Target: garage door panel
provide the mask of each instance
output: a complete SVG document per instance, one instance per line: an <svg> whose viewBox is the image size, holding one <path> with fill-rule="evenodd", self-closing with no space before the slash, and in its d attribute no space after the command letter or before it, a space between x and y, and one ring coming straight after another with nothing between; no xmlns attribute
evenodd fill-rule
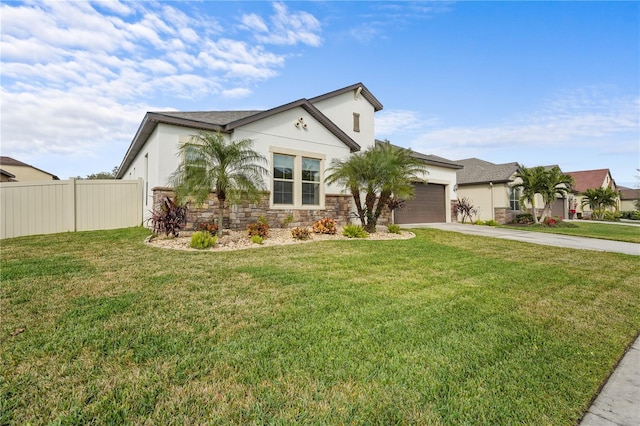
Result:
<svg viewBox="0 0 640 426"><path fill-rule="evenodd" d="M426 184L416 183L414 186L415 192L415 196L413 200L406 201L401 209L394 210L395 222L399 224L421 223L446 222L446 207L445 186L436 184Z"/></svg>

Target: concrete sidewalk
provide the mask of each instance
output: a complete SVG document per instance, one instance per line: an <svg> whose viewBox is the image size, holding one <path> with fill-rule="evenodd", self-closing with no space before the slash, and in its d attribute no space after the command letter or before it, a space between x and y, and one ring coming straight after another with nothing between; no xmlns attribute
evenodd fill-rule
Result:
<svg viewBox="0 0 640 426"><path fill-rule="evenodd" d="M581 421L580 426L640 426L640 338L639 336L624 356Z"/></svg>
<svg viewBox="0 0 640 426"><path fill-rule="evenodd" d="M626 353L606 383L581 421L579 426L640 426L640 421L640 335ZM640 255L640 244L570 236L483 226L466 225L454 223L433 223L435 224L411 225L412 229L425 227L489 237L507 239L545 245L585 250L607 251L635 255Z"/></svg>
<svg viewBox="0 0 640 426"><path fill-rule="evenodd" d="M612 252L640 256L640 244L598 239L528 231L516 229L499 228L488 226L480 226L468 224L450 223L429 223L431 224L409 225L406 227L417 228L434 228L442 230L483 236L504 239L526 242L536 244L546 245L584 250L590 250ZM640 227L638 231L640 234Z"/></svg>

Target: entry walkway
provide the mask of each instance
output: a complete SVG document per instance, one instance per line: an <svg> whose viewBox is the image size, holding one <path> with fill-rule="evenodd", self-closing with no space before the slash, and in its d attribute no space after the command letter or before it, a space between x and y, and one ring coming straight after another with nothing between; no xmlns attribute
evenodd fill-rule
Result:
<svg viewBox="0 0 640 426"><path fill-rule="evenodd" d="M442 230L483 236L531 243L576 249L602 251L620 253L640 256L640 244L599 239L538 232L527 231L516 229L501 228L488 226L480 226L468 224L450 223L429 223L431 224L408 225L406 227L417 228L434 228ZM640 234L640 227L638 231Z"/></svg>
<svg viewBox="0 0 640 426"><path fill-rule="evenodd" d="M640 426L640 335L624 356L610 377L581 421L579 426ZM466 225L454 223L435 223L420 225L409 225L413 228L421 228L425 227L476 235L520 241L538 244L585 250L607 251L635 255L640 255L640 244L562 235L483 226Z"/></svg>

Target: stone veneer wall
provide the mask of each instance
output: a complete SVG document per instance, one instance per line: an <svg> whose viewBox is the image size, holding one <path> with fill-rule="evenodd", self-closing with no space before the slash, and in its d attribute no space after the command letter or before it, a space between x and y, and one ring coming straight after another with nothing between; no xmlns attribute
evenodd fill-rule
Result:
<svg viewBox="0 0 640 426"><path fill-rule="evenodd" d="M496 221L500 224L505 224L512 223L514 219L516 214L520 213L519 211L515 211L508 208L494 208L494 217Z"/></svg>
<svg viewBox="0 0 640 426"><path fill-rule="evenodd" d="M340 226L350 223L359 224L359 220L352 214L353 208L353 199L351 195L337 194L325 196L325 209L319 210L277 209L269 210L269 193L265 193L257 204L252 204L245 202L225 208L225 219L224 228L236 231L245 230L248 225L257 221L261 216L265 216L270 226L276 228L281 227L284 220L291 214L294 220L288 226L293 227L299 226L310 227L317 221L326 218L334 218ZM199 207L191 205L188 210L186 230L196 230L200 223L216 223L218 202L213 191L203 206ZM161 187L152 188L154 209L159 208L161 200L166 196L173 197L174 193L171 188ZM387 210L380 218L379 224L388 224L390 215Z"/></svg>

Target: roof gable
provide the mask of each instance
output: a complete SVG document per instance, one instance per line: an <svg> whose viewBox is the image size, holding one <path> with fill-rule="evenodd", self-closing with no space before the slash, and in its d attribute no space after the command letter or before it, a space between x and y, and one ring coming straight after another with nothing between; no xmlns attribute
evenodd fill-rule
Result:
<svg viewBox="0 0 640 426"><path fill-rule="evenodd" d="M358 83L321 95L308 99L312 104L352 91L358 91L360 88L360 94L374 107L374 111L379 111L383 109L383 106L367 88L361 83Z"/></svg>
<svg viewBox="0 0 640 426"><path fill-rule="evenodd" d="M33 166L14 159L10 157L4 156L0 156L0 165L8 166L23 167L27 167L33 169L51 176L53 180L59 180L59 177L53 174ZM16 177L13 174L12 177ZM8 171L3 171L6 173Z"/></svg>
<svg viewBox="0 0 640 426"><path fill-rule="evenodd" d="M605 186L615 188L615 183L610 173L609 169L597 169L595 170L591 170L567 172L566 173L574 178L574 182L573 189L578 192L583 192L587 189L594 188L599 188L603 186L608 176L608 182Z"/></svg>

